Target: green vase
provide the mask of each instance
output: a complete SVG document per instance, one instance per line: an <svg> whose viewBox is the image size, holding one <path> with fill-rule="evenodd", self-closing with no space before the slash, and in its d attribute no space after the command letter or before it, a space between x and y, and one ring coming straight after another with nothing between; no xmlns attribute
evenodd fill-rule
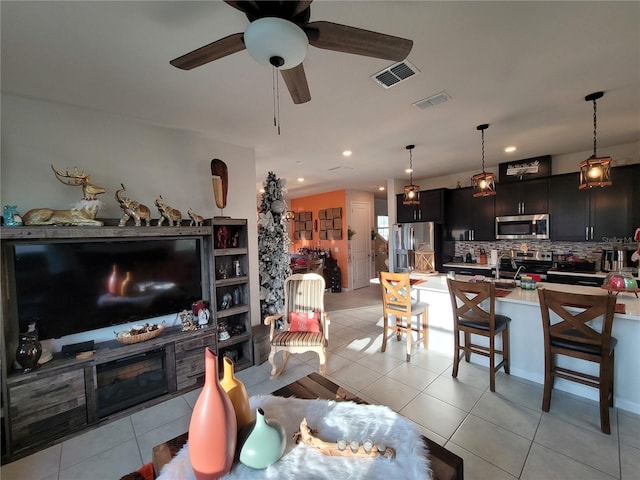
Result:
<svg viewBox="0 0 640 480"><path fill-rule="evenodd" d="M256 409L256 417L241 450L239 459L242 464L255 469L263 469L278 461L285 451L286 445L286 433L284 428L279 422L274 419L269 420L265 419L264 412L261 407Z"/></svg>

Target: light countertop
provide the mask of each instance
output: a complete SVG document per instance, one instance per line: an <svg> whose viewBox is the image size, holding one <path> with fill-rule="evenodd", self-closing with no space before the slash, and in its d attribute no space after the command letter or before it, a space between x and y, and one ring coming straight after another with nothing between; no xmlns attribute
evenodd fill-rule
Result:
<svg viewBox="0 0 640 480"><path fill-rule="evenodd" d="M410 277L413 279L418 279L423 280L413 287L420 290L449 294L448 291L445 274L434 275L411 273ZM537 282L538 288L543 287L551 290L588 295L607 295L607 290L597 287L561 284L545 282ZM516 287L510 294L504 297L497 297L496 301L525 304L539 306L538 295L537 290L526 290ZM627 318L640 321L640 299L630 292L620 292L617 296L617 303L625 304L626 314L615 314L623 318ZM462 275L457 275L455 279L462 280L468 280L473 277Z"/></svg>

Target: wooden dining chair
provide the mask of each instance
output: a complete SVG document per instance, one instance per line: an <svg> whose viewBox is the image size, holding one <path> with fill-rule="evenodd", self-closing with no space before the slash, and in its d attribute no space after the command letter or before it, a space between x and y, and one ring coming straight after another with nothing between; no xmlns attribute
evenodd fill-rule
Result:
<svg viewBox="0 0 640 480"><path fill-rule="evenodd" d="M383 316L384 320L382 352L386 351L388 332L396 335L397 341L401 340L402 335L406 335L406 361L410 363L413 332L417 333L416 343L418 344L422 341L424 348L428 348L428 305L412 299L409 273L394 273L381 271L379 275L383 301ZM395 320L394 324L390 324L390 316L393 316ZM412 317L416 317L416 324L412 323Z"/></svg>
<svg viewBox="0 0 640 480"><path fill-rule="evenodd" d="M616 300L615 295L586 295L548 290L541 287L538 292L544 336L545 373L542 410L548 412L550 408L552 390L555 378L562 378L599 389L600 419L602 433L610 434L609 407L613 407L614 375L614 351L617 340L611 336ZM556 363L557 354L599 363L599 375L593 375L572 369L560 367ZM601 323L593 321L602 317Z"/></svg>
<svg viewBox="0 0 640 480"><path fill-rule="evenodd" d="M325 279L316 273L293 274L284 281L284 312L265 317L265 325L270 325L270 353L268 359L272 366L271 379L275 378L281 374L287 363L290 353L303 353L311 350L319 355L319 370L321 374L325 375L330 322L329 315L324 309ZM279 351L284 353L281 364L277 366L276 355ZM277 329L276 325L280 319L284 320L284 329Z"/></svg>
<svg viewBox="0 0 640 480"><path fill-rule="evenodd" d="M453 311L455 351L452 376L457 377L460 359L463 354L466 362L470 362L471 353L489 357L490 390L495 393L495 374L503 367L505 374L510 374L509 345L509 324L511 320L508 316L495 314L495 285L490 282L478 282L474 283L455 280L447 278L447 282ZM488 338L489 347L473 343L471 335L477 335ZM496 348L495 340L497 335L501 335L501 349ZM500 355L503 359L496 365L496 355ZM465 342L461 345L460 336L462 332ZM482 302L486 302L483 309Z"/></svg>

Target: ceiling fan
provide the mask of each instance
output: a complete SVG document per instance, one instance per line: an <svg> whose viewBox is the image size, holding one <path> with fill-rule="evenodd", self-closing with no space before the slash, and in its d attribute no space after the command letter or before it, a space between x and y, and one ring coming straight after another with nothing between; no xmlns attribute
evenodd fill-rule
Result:
<svg viewBox="0 0 640 480"><path fill-rule="evenodd" d="M295 104L305 103L311 100L309 89L303 65L303 61L309 44L318 48L394 61L404 60L408 56L414 41L367 30L325 21L309 22L311 1L241 1L223 0L229 5L243 12L251 22L244 33L232 34L172 60L170 64L180 69L189 70L245 49L257 62L278 68Z"/></svg>

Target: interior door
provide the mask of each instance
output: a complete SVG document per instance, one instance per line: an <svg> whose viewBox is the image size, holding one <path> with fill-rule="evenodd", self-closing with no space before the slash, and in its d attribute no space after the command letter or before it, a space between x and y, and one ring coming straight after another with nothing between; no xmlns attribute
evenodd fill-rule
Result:
<svg viewBox="0 0 640 480"><path fill-rule="evenodd" d="M371 277L372 260L371 251L371 233L372 227L371 210L372 206L365 202L351 201L351 227L356 233L350 242L352 265L353 290L369 286L369 281Z"/></svg>

